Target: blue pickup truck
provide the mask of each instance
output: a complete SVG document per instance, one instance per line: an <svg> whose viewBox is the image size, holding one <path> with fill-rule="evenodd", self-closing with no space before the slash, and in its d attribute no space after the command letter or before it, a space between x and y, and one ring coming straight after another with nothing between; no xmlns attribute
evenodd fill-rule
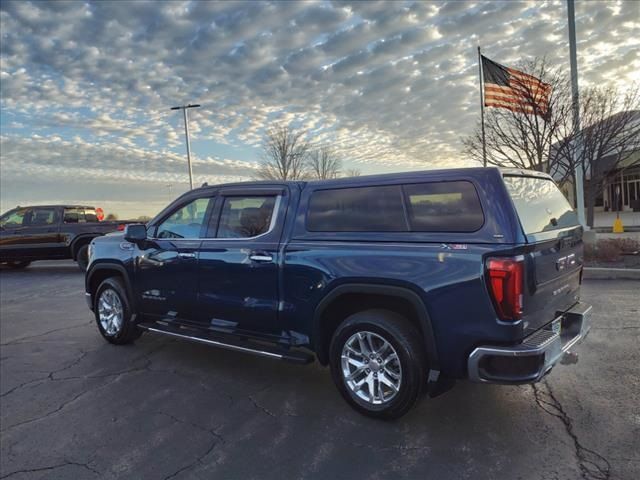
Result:
<svg viewBox="0 0 640 480"><path fill-rule="evenodd" d="M582 230L570 205L549 176L533 171L467 168L303 182L254 182L207 186L185 193L146 225L128 225L124 234L97 238L91 242L86 280L86 298L104 338L115 345L133 342L145 331L282 360L329 365L334 382L345 400L361 413L378 418L396 418L407 412L426 391L431 397L447 390L457 378L486 383L517 384L536 382L546 375L563 354L588 333L591 307L579 301L583 259Z"/></svg>

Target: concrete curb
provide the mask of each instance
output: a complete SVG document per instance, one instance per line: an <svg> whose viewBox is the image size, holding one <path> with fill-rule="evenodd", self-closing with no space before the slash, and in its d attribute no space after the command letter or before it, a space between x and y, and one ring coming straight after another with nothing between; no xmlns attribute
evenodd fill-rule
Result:
<svg viewBox="0 0 640 480"><path fill-rule="evenodd" d="M621 279L640 280L640 269L613 268L591 267L584 267L583 279Z"/></svg>

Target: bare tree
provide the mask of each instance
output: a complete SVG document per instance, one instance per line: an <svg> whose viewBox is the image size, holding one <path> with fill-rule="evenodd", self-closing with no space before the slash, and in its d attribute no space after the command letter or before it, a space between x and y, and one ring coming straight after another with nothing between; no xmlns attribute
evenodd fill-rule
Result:
<svg viewBox="0 0 640 480"><path fill-rule="evenodd" d="M361 175L361 171L358 169L349 169L345 171L344 176L347 177L357 177Z"/></svg>
<svg viewBox="0 0 640 480"><path fill-rule="evenodd" d="M309 143L304 140L304 131L295 131L287 125L279 125L268 130L263 147L263 154L261 158L261 163L257 173L258 178L269 180L297 180L303 178L306 174L306 162L308 154L310 148Z"/></svg>
<svg viewBox="0 0 640 480"><path fill-rule="evenodd" d="M551 69L544 58L537 58L521 65L520 70L539 79L551 86L548 105L541 105L541 94L532 83L522 82L517 86L523 96L523 100L531 109L532 113L522 113L501 108L485 108L485 132L487 164L503 167L514 167L549 172L553 166L548 161L549 152L552 145L566 136L567 130L571 124L571 100L568 77L558 69ZM481 127L479 123L472 135L462 140L466 154L482 163L483 157L483 149Z"/></svg>
<svg viewBox="0 0 640 480"><path fill-rule="evenodd" d="M623 93L612 87L593 88L581 92L580 108L580 116L583 127L579 132L572 131L550 151L550 162L555 168L554 177L559 178L565 177L573 179L574 166L582 170L583 177L588 180L585 184L585 198L587 210L587 224L593 227L595 200L602 191L603 180L616 170L637 165L640 161L636 159L633 164L629 164L629 160L640 148L640 92L639 85L634 85Z"/></svg>
<svg viewBox="0 0 640 480"><path fill-rule="evenodd" d="M339 176L342 162L328 146L322 146L310 152L309 159L309 165L312 176L316 179L322 180L336 178Z"/></svg>

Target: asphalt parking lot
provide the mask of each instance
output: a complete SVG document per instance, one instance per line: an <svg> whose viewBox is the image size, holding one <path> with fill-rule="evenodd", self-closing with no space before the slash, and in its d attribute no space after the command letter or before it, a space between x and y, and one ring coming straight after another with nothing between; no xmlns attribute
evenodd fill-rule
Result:
<svg viewBox="0 0 640 480"><path fill-rule="evenodd" d="M537 386L487 386L460 382L452 391L435 399L425 399L409 414L395 423L370 420L352 411L340 398L327 371L318 365L298 366L146 334L135 345L123 347L108 345L99 335L83 297L83 276L72 263L38 262L24 271L0 271L0 421L1 458L0 478L22 479L55 478L83 479L106 478L169 479L187 478L262 479L504 478L509 479L640 479L640 283L631 281L585 281L582 297L595 306L594 326L588 339L577 349L579 358L570 357Z"/></svg>

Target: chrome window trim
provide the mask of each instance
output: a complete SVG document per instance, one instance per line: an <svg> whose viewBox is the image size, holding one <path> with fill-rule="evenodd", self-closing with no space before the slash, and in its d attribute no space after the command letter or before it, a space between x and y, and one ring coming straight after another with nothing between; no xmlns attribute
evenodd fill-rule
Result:
<svg viewBox="0 0 640 480"><path fill-rule="evenodd" d="M273 212L269 228L267 231L259 235L251 237L240 237L238 238L234 237L226 238L214 237L176 238L172 239L170 238L159 238L153 237L148 239L151 240L183 241L211 240L224 241L245 241L259 238L269 234L274 230L279 212L282 197L281 193L276 196L276 201L273 208ZM243 196L241 195L232 195L235 196ZM271 195L262 195L265 196L273 196ZM257 194L252 196L258 196Z"/></svg>

